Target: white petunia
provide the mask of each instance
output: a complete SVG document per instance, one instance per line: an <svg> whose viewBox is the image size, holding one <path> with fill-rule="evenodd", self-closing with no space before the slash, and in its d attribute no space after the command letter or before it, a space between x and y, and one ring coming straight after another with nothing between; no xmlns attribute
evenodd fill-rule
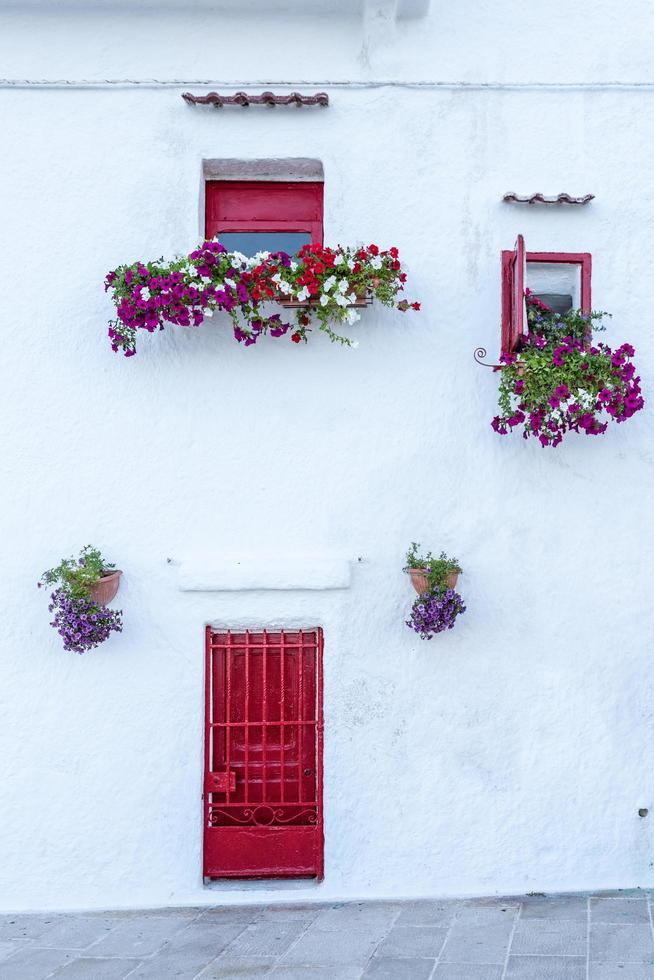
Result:
<svg viewBox="0 0 654 980"><path fill-rule="evenodd" d="M146 286L141 288L141 292L140 294L142 299L146 301L150 300L150 292L149 288Z"/></svg>
<svg viewBox="0 0 654 980"><path fill-rule="evenodd" d="M291 284L283 280L282 280L279 285L280 290L287 295L292 292L292 288Z"/></svg>
<svg viewBox="0 0 654 980"><path fill-rule="evenodd" d="M294 261L291 261L290 266L291 271L293 272L297 271L298 267L298 263Z"/></svg>
<svg viewBox="0 0 654 980"><path fill-rule="evenodd" d="M248 263L248 259L242 252L236 251L232 253L231 252L232 264L244 265Z"/></svg>
<svg viewBox="0 0 654 980"><path fill-rule="evenodd" d="M202 283L205 285L209 285L212 283L212 279L210 277L202 276Z"/></svg>
<svg viewBox="0 0 654 980"><path fill-rule="evenodd" d="M355 303L357 298L355 293L353 292L346 298L349 302L349 303L353 304Z"/></svg>
<svg viewBox="0 0 654 980"><path fill-rule="evenodd" d="M320 305L324 307L325 306L329 303L329 298L327 295L323 294L320 298Z"/></svg>
<svg viewBox="0 0 654 980"><path fill-rule="evenodd" d="M224 285L232 289L234 289L236 284L235 284L234 280L230 279L231 278L226 278L224 281Z"/></svg>
<svg viewBox="0 0 654 980"><path fill-rule="evenodd" d="M345 314L345 318L348 324L352 324L356 322L361 319L360 314L354 309L348 309Z"/></svg>
<svg viewBox="0 0 654 980"><path fill-rule="evenodd" d="M338 284L338 291L342 294L346 292L350 287L350 283L345 279L341 279Z"/></svg>
<svg viewBox="0 0 654 980"><path fill-rule="evenodd" d="M333 288L337 281L335 275L330 275L325 281L323 285L323 289L328 292Z"/></svg>
<svg viewBox="0 0 654 980"><path fill-rule="evenodd" d="M201 276L198 270L195 266L191 266L188 271L189 276L193 278L197 278Z"/></svg>
<svg viewBox="0 0 654 980"><path fill-rule="evenodd" d="M348 299L341 294L336 294L334 298L339 307L348 307Z"/></svg>
<svg viewBox="0 0 654 980"><path fill-rule="evenodd" d="M373 269L377 270L381 269L382 265L382 260L381 256L377 255L370 260L370 264Z"/></svg>
<svg viewBox="0 0 654 980"><path fill-rule="evenodd" d="M335 257L334 262L335 265L340 265L344 263L345 261L344 255L340 253Z"/></svg>
<svg viewBox="0 0 654 980"><path fill-rule="evenodd" d="M354 269L355 264L354 260L350 259L348 259L347 264L349 269L352 270Z"/></svg>
<svg viewBox="0 0 654 980"><path fill-rule="evenodd" d="M203 312L203 316L205 317L209 317L213 316L213 311L211 308L207 307Z"/></svg>
<svg viewBox="0 0 654 980"><path fill-rule="evenodd" d="M308 299L310 294L307 286L303 286L301 290L297 294L297 300L304 301Z"/></svg>

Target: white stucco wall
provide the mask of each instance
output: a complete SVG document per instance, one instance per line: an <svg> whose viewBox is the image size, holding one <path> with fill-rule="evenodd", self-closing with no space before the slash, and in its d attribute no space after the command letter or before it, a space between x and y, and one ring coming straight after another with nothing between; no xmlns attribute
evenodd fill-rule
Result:
<svg viewBox="0 0 654 980"><path fill-rule="evenodd" d="M570 438L555 452L492 434L497 377L472 361L474 347L499 348L500 253L522 231L531 250L592 251L594 305L614 313L606 340L633 342L647 397L652 382L651 271L654 237L652 89L652 73L650 4L633 0L630 18L610 2L551 3L552 36L535 35L543 15L515 0L450 4L433 0L426 18L404 21L368 46L369 22L336 11L324 18L255 12L256 28L202 4L183 15L172 1L137 14L117 5L0 8L2 70L13 80L176 80L174 86L6 86L0 89L3 287L2 610L0 908L63 908L357 896L477 894L654 885L653 822L636 811L654 805L652 606L652 409L598 439ZM353 331L360 348L345 350L314 334L308 346L270 339L244 350L216 318L201 328L141 337L136 358L112 355L105 334L111 307L101 287L105 272L122 262L185 251L198 241L202 158L318 157L325 167L325 241L395 243L410 270L409 294L424 304L420 315L368 309ZM325 630L325 882L201 886L203 625L322 625ZM126 631L84 658L63 653L35 584L42 570L90 541L125 569L119 597ZM401 564L410 540L459 556L468 611L451 634L423 643L403 625L413 596ZM229 592L183 591L184 571L262 560L353 562L350 588ZM329 91L328 110L192 110L179 97L187 82L204 77L210 84ZM585 208L528 208L500 203L505 190L597 194Z"/></svg>

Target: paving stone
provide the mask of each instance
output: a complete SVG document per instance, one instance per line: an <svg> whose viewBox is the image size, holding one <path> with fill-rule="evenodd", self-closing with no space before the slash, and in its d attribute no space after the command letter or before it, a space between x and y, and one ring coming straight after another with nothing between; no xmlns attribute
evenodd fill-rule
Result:
<svg viewBox="0 0 654 980"><path fill-rule="evenodd" d="M302 920L263 920L245 927L229 946L229 953L240 956L263 955L281 956L302 934L306 928Z"/></svg>
<svg viewBox="0 0 654 980"><path fill-rule="evenodd" d="M509 956L505 980L586 980L586 957L540 956Z"/></svg>
<svg viewBox="0 0 654 980"><path fill-rule="evenodd" d="M0 917L0 940L11 939L28 939L35 940L48 928L61 917L53 915L26 914L10 915Z"/></svg>
<svg viewBox="0 0 654 980"><path fill-rule="evenodd" d="M52 948L61 948L85 950L88 946L106 935L118 925L117 920L111 917L71 915L57 917L56 921L42 932L34 942L35 945Z"/></svg>
<svg viewBox="0 0 654 980"><path fill-rule="evenodd" d="M31 941L28 940L15 939L11 940L0 940L0 961L4 960L15 953L25 945Z"/></svg>
<svg viewBox="0 0 654 980"><path fill-rule="evenodd" d="M607 964L591 963L589 971L589 980L651 980L654 974L651 965L643 964Z"/></svg>
<svg viewBox="0 0 654 980"><path fill-rule="evenodd" d="M123 980L138 965L139 961L115 958L111 959L105 959L82 957L73 960L55 972L53 980L92 980Z"/></svg>
<svg viewBox="0 0 654 980"><path fill-rule="evenodd" d="M587 900L579 896L559 896L561 897L525 898L522 905L521 919L541 918L550 919L570 919L578 921L587 921Z"/></svg>
<svg viewBox="0 0 654 980"><path fill-rule="evenodd" d="M363 975L364 980L405 980L429 980L436 960L431 959L401 958L374 958L369 964Z"/></svg>
<svg viewBox="0 0 654 980"><path fill-rule="evenodd" d="M396 920L402 909L401 903L344 903L322 909L315 922L315 928L321 931L341 930L345 923L347 928L358 928L369 925L389 928Z"/></svg>
<svg viewBox="0 0 654 980"><path fill-rule="evenodd" d="M611 923L632 922L630 923L649 922L649 911L647 899L639 898L591 898L590 903L591 921L596 922Z"/></svg>
<svg viewBox="0 0 654 980"><path fill-rule="evenodd" d="M93 956L119 956L139 958L149 955L157 951L180 930L189 926L189 920L186 916L140 917L130 917L117 923L114 929L91 947Z"/></svg>
<svg viewBox="0 0 654 980"><path fill-rule="evenodd" d="M513 926L511 920L504 923L487 925L462 925L455 923L448 936L441 957L442 962L473 963L496 965L503 964L506 956Z"/></svg>
<svg viewBox="0 0 654 980"><path fill-rule="evenodd" d="M299 905L290 905L288 906L271 906L261 911L258 919L269 920L300 920L308 925L316 919L320 914L323 907L316 905L311 906Z"/></svg>
<svg viewBox="0 0 654 980"><path fill-rule="evenodd" d="M418 902L403 903L400 907L399 915L395 921L395 925L403 926L414 925L449 926L460 907L460 903L456 902L449 903L445 902L422 901Z"/></svg>
<svg viewBox="0 0 654 980"><path fill-rule="evenodd" d="M517 921L511 947L511 954L526 954L559 955L563 954L585 956L587 940L587 924L582 921L549 919L529 919Z"/></svg>
<svg viewBox="0 0 654 980"><path fill-rule="evenodd" d="M277 957L267 956L236 956L226 952L210 963L198 976L197 980L224 980L228 978L248 980L252 977L256 980L260 977L267 976L277 961Z"/></svg>
<svg viewBox="0 0 654 980"><path fill-rule="evenodd" d="M503 966L498 966L475 964L451 964L439 963L433 975L433 980L501 980L503 972Z"/></svg>
<svg viewBox="0 0 654 980"><path fill-rule="evenodd" d="M345 925L341 931L332 930L320 931L313 924L284 955L279 966L331 966L335 965L358 966L362 969L372 955L379 943L380 938L352 925Z"/></svg>
<svg viewBox="0 0 654 980"><path fill-rule="evenodd" d="M326 966L306 965L300 967L278 966L273 969L271 973L265 975L273 980L361 980L361 968L353 966L331 965ZM228 980L237 980L234 976Z"/></svg>
<svg viewBox="0 0 654 980"><path fill-rule="evenodd" d="M77 951L54 949L39 949L29 946L25 946L17 953L2 962L0 974L1 980L43 980L51 975L56 970L67 962L77 957Z"/></svg>
<svg viewBox="0 0 654 980"><path fill-rule="evenodd" d="M639 924L626 923L618 924L607 924L591 922L590 941L590 960L594 962L615 963L650 963L654 965L654 943L650 924Z"/></svg>
<svg viewBox="0 0 654 980"><path fill-rule="evenodd" d="M425 957L436 959L441 951L447 935L447 927L425 926L403 926L395 925L375 952L375 957L386 958L410 957L415 958Z"/></svg>
<svg viewBox="0 0 654 980"><path fill-rule="evenodd" d="M467 926L472 925L479 925L484 926L488 925L501 924L508 922L513 923L518 912L520 906L505 906L489 907L467 906L460 909L456 916L457 925L460 924Z"/></svg>
<svg viewBox="0 0 654 980"><path fill-rule="evenodd" d="M246 926L243 922L227 922L220 920L216 923L201 921L193 923L173 936L158 953L144 961L132 975L133 980L159 980L160 977L169 976L184 980L192 980L201 971L220 956Z"/></svg>
<svg viewBox="0 0 654 980"><path fill-rule="evenodd" d="M197 921L208 921L228 923L240 922L246 924L250 924L258 921L270 910L248 906L246 907L223 907L201 910L197 917Z"/></svg>

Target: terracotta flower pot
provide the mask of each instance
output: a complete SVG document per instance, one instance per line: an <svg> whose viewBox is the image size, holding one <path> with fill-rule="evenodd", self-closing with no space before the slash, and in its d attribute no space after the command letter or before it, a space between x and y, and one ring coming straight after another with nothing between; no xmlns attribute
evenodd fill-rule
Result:
<svg viewBox="0 0 654 980"><path fill-rule="evenodd" d="M415 589L418 594L421 594L428 590L429 585L428 581L429 569L425 568L408 568L407 572Z"/></svg>
<svg viewBox="0 0 654 980"><path fill-rule="evenodd" d="M407 572L416 591L421 594L427 591L429 587L429 568L407 568ZM458 571L450 571L446 577L446 586L451 589L455 589L457 584L459 573Z"/></svg>
<svg viewBox="0 0 654 980"><path fill-rule="evenodd" d="M122 574L122 570L116 570L103 575L96 584L89 589L89 594L92 600L99 605L106 605L112 601L118 591L120 578Z"/></svg>

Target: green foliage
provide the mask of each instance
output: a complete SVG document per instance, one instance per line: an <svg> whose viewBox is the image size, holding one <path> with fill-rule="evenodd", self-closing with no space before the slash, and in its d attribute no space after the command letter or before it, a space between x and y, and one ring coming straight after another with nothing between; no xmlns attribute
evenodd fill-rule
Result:
<svg viewBox="0 0 654 980"><path fill-rule="evenodd" d="M82 549L78 558L63 559L57 566L43 573L39 586L54 586L60 589L68 596L80 599L88 596L90 588L96 584L102 576L107 574L113 570L115 566L104 559L98 549L88 545Z"/></svg>
<svg viewBox="0 0 654 980"><path fill-rule="evenodd" d="M452 572L461 572L461 568L457 559L448 557L445 552L441 552L439 558L434 558L430 551L423 555L418 554L420 545L413 541L407 553L405 570L412 569L428 570L428 577L429 589L445 588L447 575Z"/></svg>

